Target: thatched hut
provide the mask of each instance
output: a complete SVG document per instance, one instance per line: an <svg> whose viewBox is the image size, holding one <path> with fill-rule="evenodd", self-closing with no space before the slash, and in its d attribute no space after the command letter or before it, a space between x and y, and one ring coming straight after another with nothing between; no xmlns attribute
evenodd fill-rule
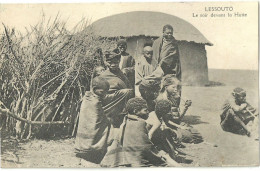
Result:
<svg viewBox="0 0 260 171"><path fill-rule="evenodd" d="M174 31L174 37L178 40L182 72L182 80L184 84L199 85L204 85L208 83L208 71L207 58L205 45L213 46L202 34L202 33L191 24L186 21L175 16L163 13L157 12L137 11L135 12L129 12L115 15L103 18L93 23L91 27L96 35L103 37L115 38L119 37L123 37L127 39L128 49L127 49L130 54L136 58L142 53L142 49L145 42L153 40L157 38L162 35L162 29L164 25L169 24L173 25Z"/></svg>

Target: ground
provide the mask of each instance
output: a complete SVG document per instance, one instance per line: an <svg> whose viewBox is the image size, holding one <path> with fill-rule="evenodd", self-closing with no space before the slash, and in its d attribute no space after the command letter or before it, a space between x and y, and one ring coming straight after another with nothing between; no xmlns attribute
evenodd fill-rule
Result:
<svg viewBox="0 0 260 171"><path fill-rule="evenodd" d="M225 83L225 86L207 87L197 87L183 86L183 99L191 99L193 103L184 120L198 130L202 135L204 139L204 142L197 144L184 144L187 146L183 150L189 155L188 157L194 161L190 164L181 164L186 167L201 166L254 166L259 165L259 142L254 139L254 136L250 138L248 137L225 132L220 127L220 121L221 105L223 104L223 100L229 96L233 88L237 86L240 86L246 89L248 102L254 106L258 106L258 97L257 72L241 72L239 80L233 78L237 72L228 72L213 70L211 70L209 74L211 80L218 81ZM97 165L83 161L75 157L73 148L75 139L73 138L67 138L69 139L49 140L41 140L33 139L27 142L18 142L13 139L1 139L1 155L2 167L50 167L54 168L61 167L98 167Z"/></svg>

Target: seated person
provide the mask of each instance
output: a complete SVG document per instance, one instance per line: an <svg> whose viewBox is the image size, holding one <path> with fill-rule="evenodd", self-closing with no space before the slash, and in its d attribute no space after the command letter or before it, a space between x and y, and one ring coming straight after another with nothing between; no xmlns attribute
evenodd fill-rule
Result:
<svg viewBox="0 0 260 171"><path fill-rule="evenodd" d="M220 117L221 117L221 123L220 123L223 130L226 131L239 134L244 135L250 136L250 132L247 126L250 121L254 121L255 118L258 117L258 111L251 106L246 100L246 91L243 89L238 87L233 90L232 94L232 98L228 99L223 106L223 111Z"/></svg>
<svg viewBox="0 0 260 171"><path fill-rule="evenodd" d="M97 77L92 80L92 91L88 91L86 92L82 102L79 117L79 121L75 144L76 152L76 156L84 159L94 163L99 163L102 159L106 152L107 144L107 139L110 129L111 125L106 116L102 107L102 102L107 93L109 89L109 84L103 77Z"/></svg>
<svg viewBox="0 0 260 171"><path fill-rule="evenodd" d="M108 64L108 69L101 74L101 76L105 78L109 83L110 85L109 94L113 93L118 90L127 88L129 89L133 89L128 79L122 72L119 67L120 57L120 55L112 52L107 52L105 53L106 61Z"/></svg>
<svg viewBox="0 0 260 171"><path fill-rule="evenodd" d="M158 100L156 104L155 111L151 112L147 121L148 124L153 123L155 123L152 117L150 120L150 115L153 116L152 114L155 114L159 120L159 121L160 122L155 125L159 125L156 130L152 130L153 126L149 131L149 136L151 133L151 139L153 143L157 146L159 150L163 150L164 152L168 153L171 158L179 162L192 162L189 160L187 160L180 155L178 155L178 153L184 155L186 155L177 148L179 147L181 142L180 137L178 130L179 129L183 129L185 130L190 128L183 126L182 126L175 123L170 120L169 116L171 116L172 115L171 110L171 104L169 100Z"/></svg>

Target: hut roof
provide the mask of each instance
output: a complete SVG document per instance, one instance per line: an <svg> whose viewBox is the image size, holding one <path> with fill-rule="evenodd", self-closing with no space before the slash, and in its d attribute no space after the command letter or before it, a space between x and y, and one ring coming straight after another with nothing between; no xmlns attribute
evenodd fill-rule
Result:
<svg viewBox="0 0 260 171"><path fill-rule="evenodd" d="M184 41L193 42L210 45L214 45L209 41L208 41L202 33L191 24L184 20L178 17L171 15L159 12L139 11L130 12L118 14L106 17L96 21L91 24L91 28L93 28L95 33L96 34L103 37L120 37L120 36L124 37L141 36L141 35L148 36L154 36L158 37L162 35L162 27L167 24L173 25L174 30L174 36L177 40Z"/></svg>

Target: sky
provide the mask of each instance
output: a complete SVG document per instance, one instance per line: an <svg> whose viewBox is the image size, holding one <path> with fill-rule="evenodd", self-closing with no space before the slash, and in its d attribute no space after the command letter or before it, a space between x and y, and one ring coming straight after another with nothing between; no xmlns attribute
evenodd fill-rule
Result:
<svg viewBox="0 0 260 171"><path fill-rule="evenodd" d="M91 22L93 22L104 17L120 13L134 11L153 11L162 12L182 18L197 28L208 40L214 44L213 46L206 46L209 68L226 69L241 69L258 70L258 3L256 2L202 2L192 2L176 3L172 2L160 3L127 3L85 3L63 4L0 4L0 21L10 27L14 27L22 32L25 31L25 27L36 24L41 18L42 10L46 16L55 18L55 17L59 11L61 20L67 20L67 27L70 29L84 17L91 18ZM226 11L208 11L214 9L210 7L233 7L231 8L225 8ZM246 17L235 17L233 13L246 14ZM225 17L211 17L212 12L217 15L225 14ZM197 14L205 14L205 13L209 15L206 17L193 17ZM232 18L227 16L228 13L232 14ZM3 27L0 25L0 31L3 32Z"/></svg>

